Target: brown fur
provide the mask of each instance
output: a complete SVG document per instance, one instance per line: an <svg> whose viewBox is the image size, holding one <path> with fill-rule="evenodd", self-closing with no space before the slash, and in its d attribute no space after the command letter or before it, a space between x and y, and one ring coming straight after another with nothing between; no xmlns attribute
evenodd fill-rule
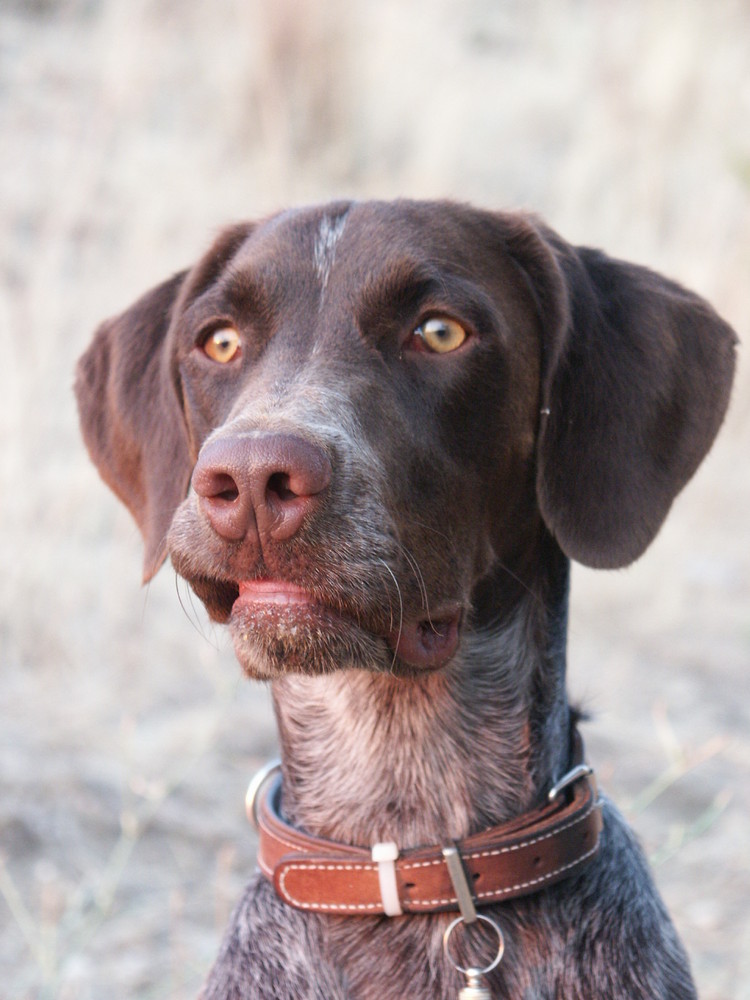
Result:
<svg viewBox="0 0 750 1000"><path fill-rule="evenodd" d="M536 805L568 765L572 719L564 688L568 557L593 566L623 566L642 554L709 447L726 411L734 364L734 334L701 299L651 272L568 244L529 216L485 213L452 203L337 204L292 212L224 232L203 260L101 327L79 367L77 387L85 439L105 479L132 510L146 541L145 577L153 575L167 552L216 620L229 623L239 661L249 676L272 680L283 753L283 809L290 820L314 833L364 845L391 838L404 847L456 839ZM492 996L547 998L694 998L687 962L631 834L606 801L602 846L594 864L581 875L530 898L490 908L506 933L507 955L491 978ZM460 981L442 957L440 939L447 917L325 918L291 911L256 877L238 908L203 996L210 998L423 998L452 995ZM426 316L451 315L470 335L455 353L430 355L413 333ZM200 350L207 331L230 322L241 335L238 360L217 366ZM240 596L240 582L281 581L306 599L281 605Z"/></svg>

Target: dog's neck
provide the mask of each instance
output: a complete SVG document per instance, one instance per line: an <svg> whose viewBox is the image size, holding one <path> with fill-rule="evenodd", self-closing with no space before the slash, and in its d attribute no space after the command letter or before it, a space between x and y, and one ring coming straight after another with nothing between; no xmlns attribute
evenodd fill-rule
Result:
<svg viewBox="0 0 750 1000"><path fill-rule="evenodd" d="M570 715L565 694L564 634L567 603L567 564L558 563L556 577L534 581L538 585L525 590L502 622L468 629L456 660L440 673L404 678L358 670L339 671L323 677L288 676L274 682L273 689L282 747L284 788L283 811L292 823L314 834L366 847L377 841L394 840L402 847L455 839L514 816L538 803L548 787L567 768L570 734Z"/></svg>

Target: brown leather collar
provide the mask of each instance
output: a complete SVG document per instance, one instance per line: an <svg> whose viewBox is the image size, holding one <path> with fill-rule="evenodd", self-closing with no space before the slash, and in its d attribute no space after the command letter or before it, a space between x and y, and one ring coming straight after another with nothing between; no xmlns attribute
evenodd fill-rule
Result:
<svg viewBox="0 0 750 1000"><path fill-rule="evenodd" d="M394 844L381 844L370 850L312 836L289 825L280 815L281 776L261 790L255 813L260 839L257 863L282 900L297 908L322 913L345 915L420 913L459 909L458 891L443 853L445 845L421 847L399 851ZM505 823L482 831L448 846L457 848L474 902L478 906L531 894L579 872L597 853L602 822L593 773L580 763L552 790L559 789L550 802Z"/></svg>

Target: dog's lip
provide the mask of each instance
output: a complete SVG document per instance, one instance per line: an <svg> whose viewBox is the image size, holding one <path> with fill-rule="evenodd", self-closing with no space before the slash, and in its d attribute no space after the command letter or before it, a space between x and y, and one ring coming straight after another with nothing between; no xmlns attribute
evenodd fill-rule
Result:
<svg viewBox="0 0 750 1000"><path fill-rule="evenodd" d="M255 617L258 612L263 615L272 614L276 619L283 618L297 619L301 616L309 621L319 615L329 621L339 619L346 621L354 620L356 612L346 609L342 602L335 601L330 597L320 596L307 587L281 578L261 577L253 579L244 579L236 582L237 594L232 606L231 615Z"/></svg>
<svg viewBox="0 0 750 1000"><path fill-rule="evenodd" d="M237 585L239 593L236 602L272 604L281 605L302 605L318 603L306 589L293 583L283 580L262 578L253 580L240 580Z"/></svg>
<svg viewBox="0 0 750 1000"><path fill-rule="evenodd" d="M398 657L413 668L428 670L441 668L453 655L458 645L463 609L460 604L448 604L430 615L403 620L398 627L378 633ZM252 606L274 607L276 614L314 614L316 609L328 616L348 619L352 616L316 597L307 588L286 580L266 577L237 581L238 595L234 603L233 610L252 614Z"/></svg>

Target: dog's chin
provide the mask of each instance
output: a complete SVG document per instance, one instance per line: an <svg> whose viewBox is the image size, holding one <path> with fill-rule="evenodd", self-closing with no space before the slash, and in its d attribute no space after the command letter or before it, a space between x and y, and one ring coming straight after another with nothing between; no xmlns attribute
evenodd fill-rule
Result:
<svg viewBox="0 0 750 1000"><path fill-rule="evenodd" d="M327 674L343 668L387 670L393 657L383 639L321 610L304 614L263 610L254 612L233 612L229 625L237 658L245 673L251 678L268 680L290 673L313 675Z"/></svg>
<svg viewBox="0 0 750 1000"><path fill-rule="evenodd" d="M291 673L314 675L329 674L342 669L361 669L407 676L440 669L452 658L458 646L461 616L460 609L453 609L437 621L404 621L399 628L381 632L368 629L357 619L315 602L303 591L287 585L275 592L271 584L246 584L241 584L228 621L236 655L245 673L255 679L270 679Z"/></svg>

